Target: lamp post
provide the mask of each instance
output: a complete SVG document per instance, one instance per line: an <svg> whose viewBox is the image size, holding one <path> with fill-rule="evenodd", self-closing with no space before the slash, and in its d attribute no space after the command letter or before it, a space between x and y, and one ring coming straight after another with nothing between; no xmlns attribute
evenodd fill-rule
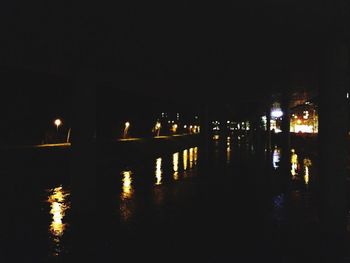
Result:
<svg viewBox="0 0 350 263"><path fill-rule="evenodd" d="M160 133L161 123L160 122L157 122L155 126L155 129L157 133L157 135L158 137Z"/></svg>
<svg viewBox="0 0 350 263"><path fill-rule="evenodd" d="M125 122L125 126L123 136L124 140L127 136L128 130L130 126L130 122Z"/></svg>
<svg viewBox="0 0 350 263"><path fill-rule="evenodd" d="M62 125L62 121L60 119L56 119L54 122L55 126L56 124L57 130L57 134L58 132L59 125L60 127Z"/></svg>

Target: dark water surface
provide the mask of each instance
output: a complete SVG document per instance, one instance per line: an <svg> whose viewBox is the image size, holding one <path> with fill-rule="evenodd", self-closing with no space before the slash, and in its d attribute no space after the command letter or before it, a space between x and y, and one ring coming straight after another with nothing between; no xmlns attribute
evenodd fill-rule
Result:
<svg viewBox="0 0 350 263"><path fill-rule="evenodd" d="M267 260L271 262L321 262L319 225L313 196L317 174L315 155L296 148L291 160L290 185L287 190L281 186L279 162L281 151L280 147L275 147L268 165L264 158L257 158L252 147L232 137L220 137L212 140L208 154L198 146L188 148L154 158L135 155L133 159L125 160L121 157L99 168L97 176L101 178L108 178L99 193L103 209L97 211L96 225L84 226L85 236L91 239L90 247L86 247L86 254L97 253L96 262L219 262L254 262ZM5 213L2 217L2 244L1 257L6 260L0 262L68 262L68 256L72 248L71 231L74 227L70 214L71 209L69 179L69 167L56 163L38 165L27 165L2 171L3 185L6 189L2 204ZM94 259L81 257L86 262Z"/></svg>

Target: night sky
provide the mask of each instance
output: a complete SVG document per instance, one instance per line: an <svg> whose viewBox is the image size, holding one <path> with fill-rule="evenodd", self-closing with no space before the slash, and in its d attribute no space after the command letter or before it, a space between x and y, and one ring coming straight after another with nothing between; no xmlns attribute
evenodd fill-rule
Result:
<svg viewBox="0 0 350 263"><path fill-rule="evenodd" d="M270 91L280 91L289 85L295 85L306 89L317 89L317 78L326 43L347 34L346 21L349 8L347 1L282 1L234 1L221 3L205 1L119 1L85 2L6 1L1 4L0 19L2 38L0 43L1 57L0 63L2 88L8 95L2 97L7 126L14 127L16 123L40 123L40 127L46 126L47 120L57 115L69 116L71 90L77 72L88 71L100 81L97 87L97 106L100 113L107 118L122 120L147 108L150 116L165 104L195 112L201 103L211 104L219 113L223 111L229 115L241 117L258 104Z"/></svg>

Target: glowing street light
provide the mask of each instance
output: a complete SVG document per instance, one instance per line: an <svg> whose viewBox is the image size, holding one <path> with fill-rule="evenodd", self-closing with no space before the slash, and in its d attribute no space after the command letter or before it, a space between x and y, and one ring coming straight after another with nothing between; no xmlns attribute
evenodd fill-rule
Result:
<svg viewBox="0 0 350 263"><path fill-rule="evenodd" d="M176 133L178 126L177 124L173 124L172 127L172 132Z"/></svg>
<svg viewBox="0 0 350 263"><path fill-rule="evenodd" d="M127 136L128 130L130 126L130 122L125 122L125 126L123 136L124 140Z"/></svg>
<svg viewBox="0 0 350 263"><path fill-rule="evenodd" d="M283 114L282 110L277 108L278 109L274 109L271 113L271 117L278 118L282 117L283 115Z"/></svg>
<svg viewBox="0 0 350 263"><path fill-rule="evenodd" d="M60 119L56 119L54 122L54 124L55 124L57 128L57 133L58 131L59 126L63 125L62 124L62 121Z"/></svg>
<svg viewBox="0 0 350 263"><path fill-rule="evenodd" d="M160 132L161 124L160 122L157 122L155 126L155 131L157 132L157 136L159 136Z"/></svg>

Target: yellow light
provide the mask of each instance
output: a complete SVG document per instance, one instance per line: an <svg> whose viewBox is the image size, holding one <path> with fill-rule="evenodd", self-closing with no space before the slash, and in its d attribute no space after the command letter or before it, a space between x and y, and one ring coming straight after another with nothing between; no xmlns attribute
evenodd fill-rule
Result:
<svg viewBox="0 0 350 263"><path fill-rule="evenodd" d="M309 183L309 169L306 165L305 170L304 180L306 185L310 184Z"/></svg>
<svg viewBox="0 0 350 263"><path fill-rule="evenodd" d="M162 168L161 170L162 162L162 158L158 158L156 161L156 169L155 173L156 177L156 185L161 185L162 183Z"/></svg>
<svg viewBox="0 0 350 263"><path fill-rule="evenodd" d="M177 131L178 125L177 124L173 124L172 126L172 130L171 128L172 132L176 133L175 132Z"/></svg>
<svg viewBox="0 0 350 263"><path fill-rule="evenodd" d="M227 160L226 160L228 164L230 163L231 155L231 148L229 143L227 143L227 147L226 151L227 149L226 154Z"/></svg>
<svg viewBox="0 0 350 263"><path fill-rule="evenodd" d="M126 122L125 125L126 129L127 128L130 126L130 122Z"/></svg>
<svg viewBox="0 0 350 263"><path fill-rule="evenodd" d="M174 173L173 176L174 180L178 180L179 178L178 173L179 157L179 152L175 153L173 155L173 169Z"/></svg>
<svg viewBox="0 0 350 263"><path fill-rule="evenodd" d="M196 164L197 163L198 155L198 147L195 147L194 150L194 163Z"/></svg>
<svg viewBox="0 0 350 263"><path fill-rule="evenodd" d="M184 170L187 170L188 154L188 150L187 149L183 151L183 164Z"/></svg>
<svg viewBox="0 0 350 263"><path fill-rule="evenodd" d="M189 163L191 169L193 167L194 157L194 150L195 149L191 148L189 150L189 158L190 162Z"/></svg>
<svg viewBox="0 0 350 263"><path fill-rule="evenodd" d="M53 237L53 242L56 243L54 254L57 256L61 253L60 247L61 237L62 237L66 228L66 224L62 221L65 215L65 211L70 208L70 205L65 198L71 194L65 191L64 191L62 187L58 187L51 190L52 192L47 201L50 205L51 208L50 213L52 216L52 220L50 226L50 232Z"/></svg>
<svg viewBox="0 0 350 263"><path fill-rule="evenodd" d="M132 172L130 171L123 171L122 173L123 177L122 182L123 182L122 191L122 199L129 199L131 198L133 194L132 179Z"/></svg>
<svg viewBox="0 0 350 263"><path fill-rule="evenodd" d="M302 122L299 118L297 121L298 124L301 124Z"/></svg>
<svg viewBox="0 0 350 263"><path fill-rule="evenodd" d="M291 152L292 152L291 157L291 166L292 164L291 173L294 178L297 174L298 160L298 155L296 154L294 149L292 149Z"/></svg>

